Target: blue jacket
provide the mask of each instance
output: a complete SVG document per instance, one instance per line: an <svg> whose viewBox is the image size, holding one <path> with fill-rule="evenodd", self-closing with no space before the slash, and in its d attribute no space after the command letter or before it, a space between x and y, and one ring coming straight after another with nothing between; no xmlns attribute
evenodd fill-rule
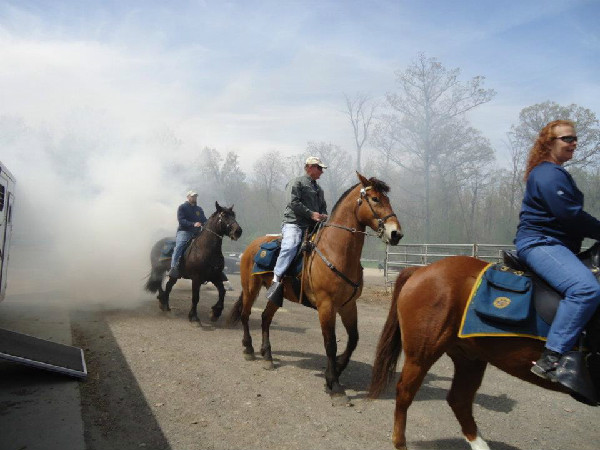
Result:
<svg viewBox="0 0 600 450"><path fill-rule="evenodd" d="M202 208L197 205L193 205L186 201L178 207L177 213L177 217L179 224L177 231L188 231L196 234L200 232L200 228L194 227L194 223L200 222L204 225L207 220Z"/></svg>
<svg viewBox="0 0 600 450"><path fill-rule="evenodd" d="M584 238L600 239L600 221L583 210L584 198L583 194L577 187L572 177L562 166L549 162L542 162L533 169L529 175L519 217L520 219L515 240L515 244L524 248L535 244L538 239L542 242L549 237L557 240L575 253L579 252Z"/></svg>

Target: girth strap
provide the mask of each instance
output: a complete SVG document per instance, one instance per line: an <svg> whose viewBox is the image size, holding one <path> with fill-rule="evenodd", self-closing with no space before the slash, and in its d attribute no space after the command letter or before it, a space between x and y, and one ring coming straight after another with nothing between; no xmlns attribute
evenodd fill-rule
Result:
<svg viewBox="0 0 600 450"><path fill-rule="evenodd" d="M322 260L327 266L332 271L350 285L354 288L353 292L347 301L342 304L342 307L352 299L355 295L357 291L361 284L354 282L343 273L336 268L323 254L318 248L319 247L314 246L314 249L319 256L320 256Z"/></svg>

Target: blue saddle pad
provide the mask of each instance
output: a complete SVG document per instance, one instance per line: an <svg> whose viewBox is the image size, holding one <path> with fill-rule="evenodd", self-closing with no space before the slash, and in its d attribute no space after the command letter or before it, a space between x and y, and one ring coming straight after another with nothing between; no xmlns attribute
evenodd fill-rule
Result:
<svg viewBox="0 0 600 450"><path fill-rule="evenodd" d="M482 336L516 336L531 337L542 340L546 339L550 327L536 312L533 306L533 285L530 278L521 272L514 271L501 264L490 264L483 269L475 283L464 312L459 332L459 337L464 338Z"/></svg>
<svg viewBox="0 0 600 450"><path fill-rule="evenodd" d="M261 244L254 258L254 263L252 271L252 275L273 272L281 246L281 239L275 239ZM298 254L284 275L287 276L296 276L301 272L303 264L303 258Z"/></svg>
<svg viewBox="0 0 600 450"><path fill-rule="evenodd" d="M164 243L164 244L161 250L161 257L168 258L172 257L176 242L175 240L169 240Z"/></svg>

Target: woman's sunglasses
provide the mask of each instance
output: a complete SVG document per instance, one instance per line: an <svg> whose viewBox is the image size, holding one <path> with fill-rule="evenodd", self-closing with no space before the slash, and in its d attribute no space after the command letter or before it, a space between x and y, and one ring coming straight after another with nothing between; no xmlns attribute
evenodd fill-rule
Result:
<svg viewBox="0 0 600 450"><path fill-rule="evenodd" d="M566 143L570 143L577 142L578 139L577 136L569 135L565 136L560 136L553 138L555 139L559 139Z"/></svg>

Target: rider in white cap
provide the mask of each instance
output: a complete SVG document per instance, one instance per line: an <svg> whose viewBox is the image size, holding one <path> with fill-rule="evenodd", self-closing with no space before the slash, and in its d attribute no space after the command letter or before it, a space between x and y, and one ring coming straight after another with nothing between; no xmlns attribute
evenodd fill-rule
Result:
<svg viewBox="0 0 600 450"><path fill-rule="evenodd" d="M186 247L186 243L194 237L199 234L203 225L207 220L202 208L197 205L197 192L191 190L186 193L187 200L178 207L177 218L179 224L176 235L176 244L173 252L169 276L175 278L179 278L179 272L178 268L180 259Z"/></svg>
<svg viewBox="0 0 600 450"><path fill-rule="evenodd" d="M291 180L286 187L286 199L287 203L284 213L284 217L282 225L282 238L281 249L275 266L273 283L267 291L267 299L281 307L283 299L283 290L282 277L295 257L300 246L305 231L320 221L324 221L328 218L327 213L327 207L322 188L316 183L327 166L317 156L311 156L306 159L304 170L306 174Z"/></svg>

